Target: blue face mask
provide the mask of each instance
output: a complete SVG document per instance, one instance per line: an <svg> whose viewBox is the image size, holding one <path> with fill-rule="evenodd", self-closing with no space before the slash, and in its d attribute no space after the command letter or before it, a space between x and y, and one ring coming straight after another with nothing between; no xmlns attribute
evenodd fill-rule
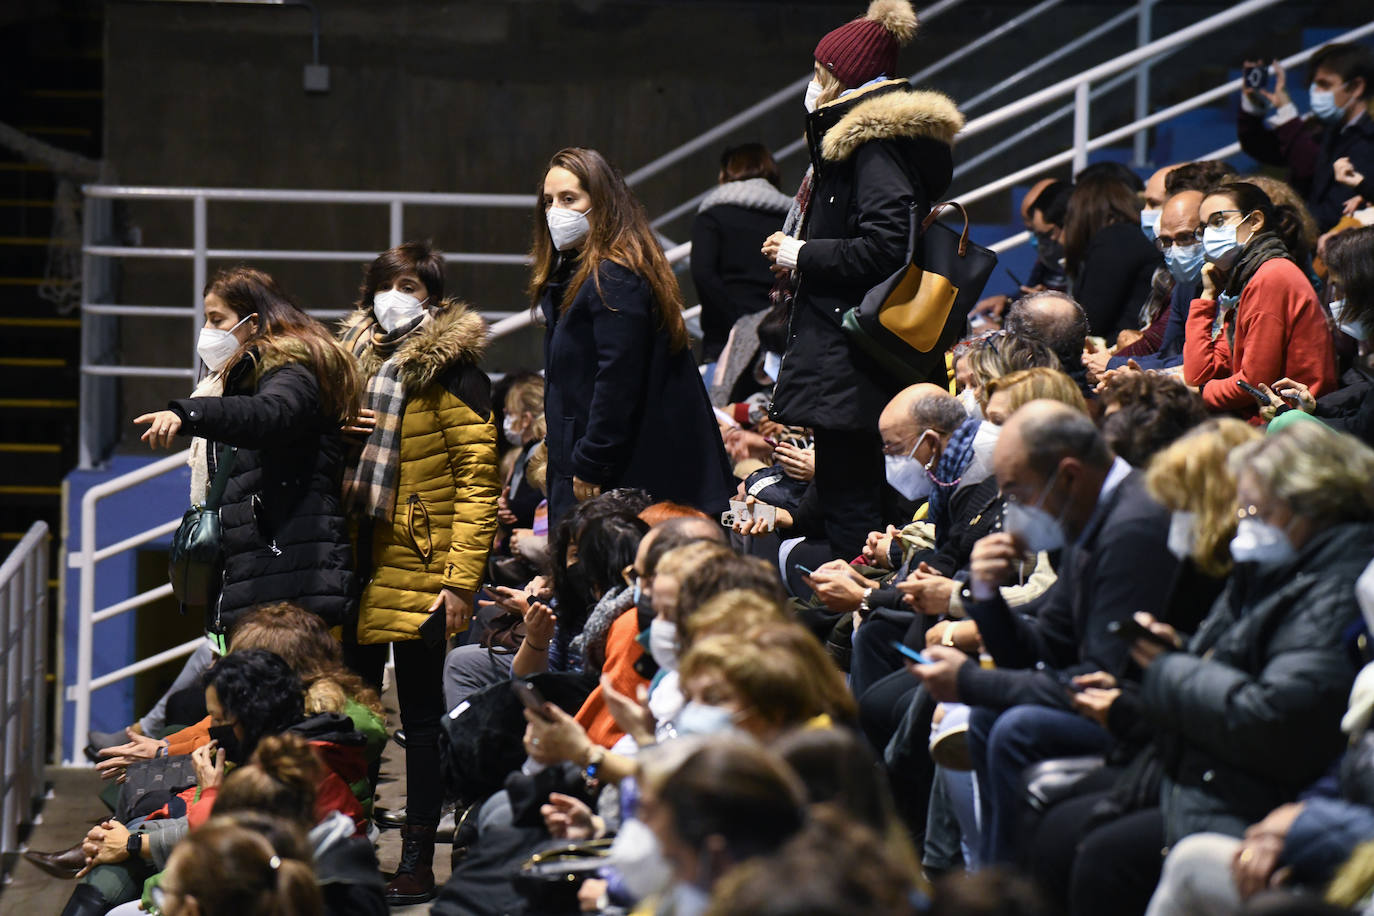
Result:
<svg viewBox="0 0 1374 916"><path fill-rule="evenodd" d="M735 714L726 708L693 701L688 701L673 721L673 727L678 736L719 734L732 728L734 724Z"/></svg>
<svg viewBox="0 0 1374 916"><path fill-rule="evenodd" d="M1029 242L1030 248L1038 250L1040 241L1039 236L1033 232L1030 235Z"/></svg>
<svg viewBox="0 0 1374 916"><path fill-rule="evenodd" d="M1157 209L1142 209L1140 213L1140 224L1145 237L1152 242L1157 238L1157 227L1160 217L1162 211Z"/></svg>
<svg viewBox="0 0 1374 916"><path fill-rule="evenodd" d="M1341 120L1345 114L1345 109L1338 107L1335 101L1333 90L1324 90L1317 87L1314 82L1309 89L1311 113L1324 123L1331 123Z"/></svg>
<svg viewBox="0 0 1374 916"><path fill-rule="evenodd" d="M1238 246L1237 235L1238 223L1217 228L1208 225L1204 230L1202 244L1205 256L1208 261L1214 262Z"/></svg>
<svg viewBox="0 0 1374 916"><path fill-rule="evenodd" d="M1067 538L1062 522L1062 510L1059 518L1053 515L1043 508L1044 500L1053 488L1059 473L1057 468L1033 504L1029 505L1009 500L1004 507L1002 526L1007 533L1019 536L1031 552L1045 551L1050 552L1058 550L1066 544Z"/></svg>
<svg viewBox="0 0 1374 916"><path fill-rule="evenodd" d="M1358 341L1366 340L1366 329L1361 321L1351 322L1343 320L1346 302L1345 297L1331 301L1328 306L1333 319L1341 331Z"/></svg>
<svg viewBox="0 0 1374 916"><path fill-rule="evenodd" d="M1182 283L1195 284L1200 280L1201 272L1205 260L1204 247L1200 242L1187 246L1171 245L1165 252L1166 265L1177 282Z"/></svg>

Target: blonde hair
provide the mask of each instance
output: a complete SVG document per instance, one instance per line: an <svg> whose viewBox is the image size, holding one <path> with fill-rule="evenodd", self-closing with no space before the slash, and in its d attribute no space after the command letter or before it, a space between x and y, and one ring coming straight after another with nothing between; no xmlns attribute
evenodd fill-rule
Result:
<svg viewBox="0 0 1374 916"><path fill-rule="evenodd" d="M1014 371L991 379L984 385L983 398L985 405L999 391L1007 393L1011 413L1032 400L1047 399L1061 402L1083 413L1088 414L1086 402L1077 384L1065 372L1046 367L1036 367Z"/></svg>
<svg viewBox="0 0 1374 916"><path fill-rule="evenodd" d="M1362 521L1374 518L1374 451L1352 436L1337 432L1320 423L1301 423L1288 426L1278 433L1237 448L1230 456L1229 468L1238 480L1243 473L1251 473L1268 493L1284 501L1296 515L1327 522Z"/></svg>
<svg viewBox="0 0 1374 916"><path fill-rule="evenodd" d="M781 605L752 590L742 589L731 589L717 595L708 600L683 622L682 631L688 646L706 635L718 635L728 633L741 633L764 624L790 622Z"/></svg>
<svg viewBox="0 0 1374 916"><path fill-rule="evenodd" d="M817 81L821 87L821 91L816 100L815 104L818 108L835 100L849 88L843 83L826 67L820 65L819 69L821 74Z"/></svg>
<svg viewBox="0 0 1374 916"><path fill-rule="evenodd" d="M1232 563L1228 547L1236 528L1236 480L1228 467L1228 457L1234 449L1261 438L1260 432L1245 422L1230 417L1207 420L1158 453L1149 464L1145 482L1149 492L1155 500L1171 510L1197 513L1196 539L1192 558L1199 569L1211 576L1220 577L1229 573Z"/></svg>
<svg viewBox="0 0 1374 916"><path fill-rule="evenodd" d="M525 413L531 414L534 418L532 432L535 438L542 439L546 434L547 425L544 410L545 382L541 376L531 374L513 383L507 393L503 407L507 415Z"/></svg>
<svg viewBox="0 0 1374 916"><path fill-rule="evenodd" d="M539 491L547 496L547 475L548 455L546 441L540 441L531 452L526 465L526 479Z"/></svg>
<svg viewBox="0 0 1374 916"><path fill-rule="evenodd" d="M725 634L706 636L692 646L680 663L680 678L684 684L702 674L715 673L728 683L744 704L769 724L784 728L800 725L823 713L846 723L855 721L857 713L854 700L837 668L812 634L798 624L778 623L754 628L746 634Z"/></svg>

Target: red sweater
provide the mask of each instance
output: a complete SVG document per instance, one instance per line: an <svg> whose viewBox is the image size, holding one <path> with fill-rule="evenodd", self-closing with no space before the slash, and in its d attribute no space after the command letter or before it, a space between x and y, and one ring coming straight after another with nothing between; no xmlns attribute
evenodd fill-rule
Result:
<svg viewBox="0 0 1374 916"><path fill-rule="evenodd" d="M1214 338L1211 332L1219 304L1213 299L1193 300L1185 327L1184 376L1189 385L1200 386L1202 399L1213 412L1235 413L1257 422L1258 404L1235 381L1240 378L1252 385L1269 384L1286 377L1306 384L1316 398L1336 388L1334 344L1321 306L1308 279L1292 261L1275 257L1260 266L1245 286L1234 313L1226 319L1228 328L1234 328L1234 343L1228 342L1226 327Z"/></svg>

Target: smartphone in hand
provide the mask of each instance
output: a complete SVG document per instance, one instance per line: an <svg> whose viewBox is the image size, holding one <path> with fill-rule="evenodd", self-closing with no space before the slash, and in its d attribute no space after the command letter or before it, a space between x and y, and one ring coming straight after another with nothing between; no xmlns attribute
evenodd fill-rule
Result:
<svg viewBox="0 0 1374 916"><path fill-rule="evenodd" d="M543 720L549 722L553 721L545 709L546 701L541 692L528 680L521 678L516 678L511 681L512 688L524 707Z"/></svg>
<svg viewBox="0 0 1374 916"><path fill-rule="evenodd" d="M1151 642L1168 650L1177 650L1178 646L1168 639L1143 626L1133 618L1127 618L1123 620L1111 621L1106 628L1107 632L1114 637L1130 642L1141 640Z"/></svg>
<svg viewBox="0 0 1374 916"><path fill-rule="evenodd" d="M897 640L893 640L891 644L893 648L906 657L919 664L927 665L932 663L930 659L923 654L909 647Z"/></svg>

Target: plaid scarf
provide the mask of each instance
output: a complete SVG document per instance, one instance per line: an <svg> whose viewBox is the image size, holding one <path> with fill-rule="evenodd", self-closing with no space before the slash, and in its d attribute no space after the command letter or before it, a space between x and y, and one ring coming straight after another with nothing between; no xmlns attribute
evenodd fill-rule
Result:
<svg viewBox="0 0 1374 916"><path fill-rule="evenodd" d="M942 546L947 539L952 522L950 502L954 491L962 481L962 476L972 463L975 456L973 442L982 421L970 416L952 434L931 476L935 486L929 498L929 516L934 523L936 544Z"/></svg>
<svg viewBox="0 0 1374 916"><path fill-rule="evenodd" d="M814 171L812 167L808 167L791 206L785 218L782 230L784 234L795 238L800 237L806 218L814 183ZM789 307L796 288L796 270L777 277L769 294L770 302L774 305L784 304Z"/></svg>
<svg viewBox="0 0 1374 916"><path fill-rule="evenodd" d="M399 344L410 334L424 331L433 320L427 310L421 317L389 334L384 333L373 319L365 319L346 331L343 340L344 346L360 359L371 349L385 360L368 381L364 405L376 412L376 426L352 464L344 471L343 492L345 506L356 512L389 522L395 509L400 460L401 424L405 406L406 392L401 376L402 361L393 355Z"/></svg>

